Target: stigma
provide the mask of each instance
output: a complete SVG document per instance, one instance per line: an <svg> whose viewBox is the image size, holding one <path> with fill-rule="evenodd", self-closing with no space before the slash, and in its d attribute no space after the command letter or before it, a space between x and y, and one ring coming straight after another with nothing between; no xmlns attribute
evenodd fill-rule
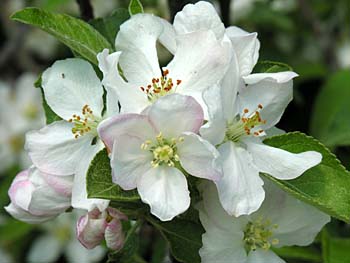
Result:
<svg viewBox="0 0 350 263"><path fill-rule="evenodd" d="M150 151L152 153L153 157L151 164L154 169L161 165L165 165L173 168L180 159L177 153L177 144L184 141L184 137L174 138L168 139L163 137L162 133L160 132L154 141L147 140L141 145L141 149Z"/></svg>
<svg viewBox="0 0 350 263"><path fill-rule="evenodd" d="M165 69L167 70L162 71L162 76L159 78L154 78L151 80L151 84L150 84L145 87L140 87L141 91L145 93L146 94L149 101L153 103L154 102L161 97L172 93L176 92L177 87L181 84L181 80L177 79L175 83L172 78L169 77L169 70Z"/></svg>
<svg viewBox="0 0 350 263"><path fill-rule="evenodd" d="M261 217L253 221L248 222L245 228L244 233L244 244L247 251L253 251L259 248L266 250L270 249L272 245L276 245L279 243L279 239L273 238L274 232L278 227L278 225L272 223L267 219Z"/></svg>
<svg viewBox="0 0 350 263"><path fill-rule="evenodd" d="M265 131L260 126L266 124L266 120L262 120L260 112L263 107L260 103L255 110L250 112L247 108L244 109L242 115L238 116L232 121L227 123L227 127L226 131L225 140L228 141L238 142L242 137L251 136L259 137L260 136L265 135Z"/></svg>
<svg viewBox="0 0 350 263"><path fill-rule="evenodd" d="M97 117L93 114L93 112L89 106L85 104L81 111L82 115L78 115L74 114L71 119L67 120L70 122L74 124L72 131L73 134L76 139L87 134L91 134L95 136L97 135L97 127L99 123L101 120L101 118Z"/></svg>

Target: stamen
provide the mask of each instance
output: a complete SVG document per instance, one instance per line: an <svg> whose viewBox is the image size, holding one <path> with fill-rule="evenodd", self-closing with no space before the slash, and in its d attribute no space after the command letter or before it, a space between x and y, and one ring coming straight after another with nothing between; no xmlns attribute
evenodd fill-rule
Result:
<svg viewBox="0 0 350 263"><path fill-rule="evenodd" d="M72 134L73 132L75 138L77 139L81 136L86 135L84 134L90 133L94 135L97 135L97 126L101 119L92 114L94 113L88 105L84 105L81 112L82 112L82 116L74 114L71 119L67 121L70 122L74 124L74 126L72 129Z"/></svg>
<svg viewBox="0 0 350 263"><path fill-rule="evenodd" d="M152 84L149 84L146 89L142 86L140 87L141 91L145 93L146 94L149 101L152 102L156 101L157 99L170 93L176 92L177 87L181 84L182 81L178 79L177 81L176 79L176 86L174 87L173 79L172 78L168 78L169 73L169 69L165 69L162 73L162 76L159 78L153 78L151 81Z"/></svg>

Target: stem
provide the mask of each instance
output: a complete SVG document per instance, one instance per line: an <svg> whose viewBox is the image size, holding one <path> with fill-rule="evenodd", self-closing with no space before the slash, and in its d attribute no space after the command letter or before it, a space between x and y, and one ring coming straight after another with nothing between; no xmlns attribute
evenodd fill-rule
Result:
<svg viewBox="0 0 350 263"><path fill-rule="evenodd" d="M81 18L85 21L88 21L94 18L92 5L91 4L90 0L76 0L78 5L79 5L80 13Z"/></svg>

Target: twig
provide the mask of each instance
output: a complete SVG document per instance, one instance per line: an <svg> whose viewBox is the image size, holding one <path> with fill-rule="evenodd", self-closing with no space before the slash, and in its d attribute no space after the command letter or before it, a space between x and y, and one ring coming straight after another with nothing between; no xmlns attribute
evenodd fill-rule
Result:
<svg viewBox="0 0 350 263"><path fill-rule="evenodd" d="M80 11L80 15L83 20L88 21L94 18L93 9L90 0L76 0L79 6Z"/></svg>

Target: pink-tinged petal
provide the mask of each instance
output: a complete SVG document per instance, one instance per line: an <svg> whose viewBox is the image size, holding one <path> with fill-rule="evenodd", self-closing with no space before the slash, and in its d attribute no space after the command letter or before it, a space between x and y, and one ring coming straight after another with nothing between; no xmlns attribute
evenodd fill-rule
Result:
<svg viewBox="0 0 350 263"><path fill-rule="evenodd" d="M163 221L168 221L187 210L190 204L190 197L186 178L178 169L171 167L159 166L159 167L151 169L139 179L137 187L139 193L143 202L149 204L151 208L151 213Z"/></svg>
<svg viewBox="0 0 350 263"><path fill-rule="evenodd" d="M320 163L322 159L322 155L320 153L313 151L308 151L300 153L293 153L277 148L272 147L264 144L260 142L256 141L247 140L246 143L248 147L248 151L252 154L256 167L258 168L260 172L268 173L278 179L284 180L288 180L296 178L303 174L304 172Z"/></svg>
<svg viewBox="0 0 350 263"><path fill-rule="evenodd" d="M76 226L77 237L81 244L88 249L92 249L101 243L104 237L104 233L107 225L106 216L101 215L101 214L97 208L79 219Z"/></svg>
<svg viewBox="0 0 350 263"><path fill-rule="evenodd" d="M148 115L150 120L159 132L160 130L165 138L175 138L179 137L182 133L187 131L197 133L203 123L204 117L203 111L200 105L196 102L194 98L178 94L172 94L163 97L159 99L153 104L149 110Z"/></svg>
<svg viewBox="0 0 350 263"><path fill-rule="evenodd" d="M114 218L116 218L120 220L128 220L128 218L125 214L114 208L110 207L108 207L107 210L108 214Z"/></svg>
<svg viewBox="0 0 350 263"><path fill-rule="evenodd" d="M124 234L122 229L122 225L119 219L114 219L108 223L106 228L105 231L105 238L107 247L113 250L117 250L121 248L123 246L124 242Z"/></svg>
<svg viewBox="0 0 350 263"><path fill-rule="evenodd" d="M100 117L103 109L103 87L92 66L87 61L76 58L57 61L42 74L42 85L46 101L55 113L65 120L69 120L75 114L80 114L84 105L89 105L95 116Z"/></svg>
<svg viewBox="0 0 350 263"><path fill-rule="evenodd" d="M253 164L252 156L243 148L231 142L227 142L219 147L220 157L223 167L223 175L222 179L216 182L217 187L221 204L228 214L236 216L245 215L249 214L257 210L261 205L264 199L265 195L263 187L264 181L260 178L258 169Z"/></svg>
<svg viewBox="0 0 350 263"><path fill-rule="evenodd" d="M33 215L24 210L19 207L18 207L12 203L11 203L7 206L3 208L13 217L18 220L31 224L39 224L54 218L56 215L39 216Z"/></svg>
<svg viewBox="0 0 350 263"><path fill-rule="evenodd" d="M29 177L29 169L28 169L19 173L15 178L10 187L8 191L8 194L12 203L18 207L22 209L27 210L29 206L31 201L32 195L35 189L34 185L30 182Z"/></svg>
<svg viewBox="0 0 350 263"><path fill-rule="evenodd" d="M221 20L213 5L205 1L201 1L195 4L187 4L183 9L183 10L177 13L174 20L174 27L177 34L185 34L197 31L206 30L212 30L215 34L217 39L222 39L224 35L225 29L224 25Z"/></svg>
<svg viewBox="0 0 350 263"><path fill-rule="evenodd" d="M219 153L214 146L207 141L203 139L199 136L193 133L184 133L180 136L184 138L184 141L177 144L177 154L179 155L180 159L181 166L190 174L194 176L207 179L216 181L220 179L222 175L222 169L218 161Z"/></svg>
<svg viewBox="0 0 350 263"><path fill-rule="evenodd" d="M25 147L34 165L44 172L57 175L64 176L73 175L85 152L89 150L93 137L92 135L87 134L76 139L75 138L71 130L73 126L71 123L63 121L57 121L37 131L31 131L26 134L26 142Z"/></svg>
<svg viewBox="0 0 350 263"><path fill-rule="evenodd" d="M122 51L119 62L127 81L136 85L135 90L139 86L144 86L149 84L152 78L161 76L156 47L156 42L161 35L164 29L163 25L157 17L149 14L138 14L133 16L128 20L122 24L116 38L116 49Z"/></svg>
<svg viewBox="0 0 350 263"><path fill-rule="evenodd" d="M111 156L112 178L113 182L119 185L125 190L130 190L136 188L139 177L146 173L150 169L152 169L151 162L153 159L153 154L149 150L145 150L141 149L141 145L145 142L139 138L126 135L120 137L115 142Z"/></svg>
<svg viewBox="0 0 350 263"><path fill-rule="evenodd" d="M149 121L147 116L136 114L121 114L116 116L109 118L101 122L98 127L98 132L100 137L103 141L108 149L111 151L113 150L113 145L115 140L118 141L120 136L125 135L136 137L144 141L150 139L154 138L156 136L156 132L152 125Z"/></svg>
<svg viewBox="0 0 350 263"><path fill-rule="evenodd" d="M61 177L63 176L57 176L49 174L42 172L42 175L47 184L52 188L59 194L68 198L71 197L72 193L73 181L74 176L67 176Z"/></svg>

